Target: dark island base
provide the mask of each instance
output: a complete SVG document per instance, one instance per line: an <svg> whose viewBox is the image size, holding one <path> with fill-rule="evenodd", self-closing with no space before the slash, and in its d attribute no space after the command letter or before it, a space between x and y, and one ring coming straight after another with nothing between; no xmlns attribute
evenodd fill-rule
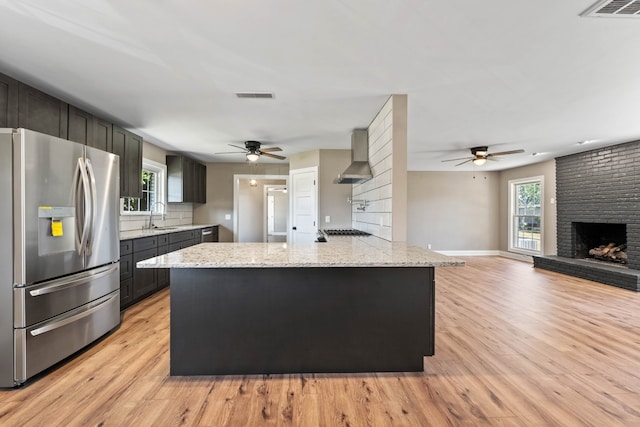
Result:
<svg viewBox="0 0 640 427"><path fill-rule="evenodd" d="M534 267L568 275L626 289L636 291L640 291L640 271L626 268L621 266L613 265L609 265L595 261L568 258L556 256L533 256Z"/></svg>
<svg viewBox="0 0 640 427"><path fill-rule="evenodd" d="M423 357L434 355L434 267L374 268L344 268L171 269L170 375L260 374L283 373L325 373L423 371Z"/></svg>

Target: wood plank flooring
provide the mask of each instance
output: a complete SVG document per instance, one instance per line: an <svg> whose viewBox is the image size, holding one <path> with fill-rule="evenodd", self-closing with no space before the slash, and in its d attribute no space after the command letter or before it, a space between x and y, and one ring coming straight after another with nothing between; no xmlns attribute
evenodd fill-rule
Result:
<svg viewBox="0 0 640 427"><path fill-rule="evenodd" d="M163 291L124 312L122 327L85 351L15 390L0 390L0 426L406 426L640 426L640 293L625 290L532 268L530 264L498 257L466 258L467 266L436 270L436 356L425 359L424 373L343 374L194 377L169 377L169 290Z"/></svg>

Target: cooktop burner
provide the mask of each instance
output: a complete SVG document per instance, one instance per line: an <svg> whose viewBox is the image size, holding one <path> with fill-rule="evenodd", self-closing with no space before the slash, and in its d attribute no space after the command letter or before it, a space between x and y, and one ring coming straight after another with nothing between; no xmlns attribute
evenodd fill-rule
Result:
<svg viewBox="0 0 640 427"><path fill-rule="evenodd" d="M326 235L331 236L367 236L371 234L363 231L352 229L324 229L323 231Z"/></svg>

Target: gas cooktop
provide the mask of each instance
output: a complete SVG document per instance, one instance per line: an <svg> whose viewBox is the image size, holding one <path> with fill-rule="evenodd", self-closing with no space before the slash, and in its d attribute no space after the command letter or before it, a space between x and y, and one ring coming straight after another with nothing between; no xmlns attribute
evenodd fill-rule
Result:
<svg viewBox="0 0 640 427"><path fill-rule="evenodd" d="M323 231L326 235L331 236L367 236L371 234L363 231L352 229L324 229Z"/></svg>

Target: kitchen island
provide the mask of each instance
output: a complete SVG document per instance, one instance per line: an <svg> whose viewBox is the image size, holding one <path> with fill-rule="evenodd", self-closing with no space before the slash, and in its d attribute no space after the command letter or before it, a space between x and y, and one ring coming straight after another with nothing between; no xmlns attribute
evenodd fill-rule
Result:
<svg viewBox="0 0 640 427"><path fill-rule="evenodd" d="M276 373L336 372L423 371L423 357L434 354L435 287L434 267L464 265L462 261L404 243L387 241L369 236L332 238L326 243L287 244L279 243L205 243L140 262L138 268L171 268L170 375L261 374Z"/></svg>

